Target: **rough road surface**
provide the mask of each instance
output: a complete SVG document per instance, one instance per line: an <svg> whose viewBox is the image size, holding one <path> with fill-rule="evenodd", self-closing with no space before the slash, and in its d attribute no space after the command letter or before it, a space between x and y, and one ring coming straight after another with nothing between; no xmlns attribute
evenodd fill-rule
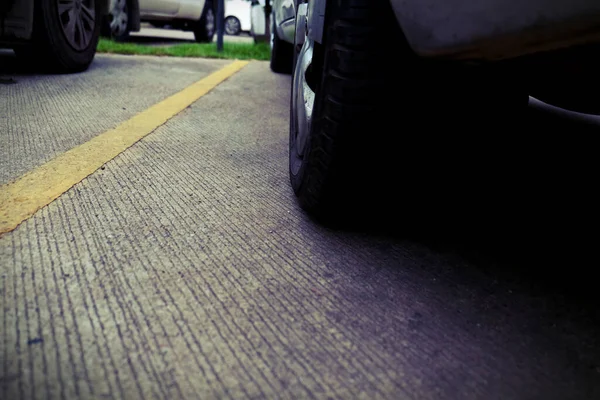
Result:
<svg viewBox="0 0 600 400"><path fill-rule="evenodd" d="M587 253L584 246L569 247L567 262L552 264L570 233L555 229L556 242L532 246L529 241L547 228L513 225L508 236L480 223L475 234L457 239L453 234L471 220L481 221L487 214L461 215L441 237L431 232L415 237L394 226L381 229L364 226L334 229L310 220L297 206L287 180L287 126L290 77L271 73L267 63L253 62L225 82L0 239L0 399L60 398L171 399L182 398L499 399L600 399L600 324L594 297L588 285L598 258L574 257ZM0 86L0 163L3 184L109 128L223 66L225 62L99 56L89 72L71 77L6 74L18 83ZM582 144L567 146L563 137L554 148L566 153ZM545 220L556 221L561 211L554 207ZM575 134L564 120L557 129Z"/></svg>

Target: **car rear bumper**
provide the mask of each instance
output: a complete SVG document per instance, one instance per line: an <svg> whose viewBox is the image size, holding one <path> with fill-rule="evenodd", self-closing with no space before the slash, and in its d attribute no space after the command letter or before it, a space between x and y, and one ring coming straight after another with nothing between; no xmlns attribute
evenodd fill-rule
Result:
<svg viewBox="0 0 600 400"><path fill-rule="evenodd" d="M551 50L592 41L600 41L600 1L596 0L442 0L391 0L395 13L409 43L415 52L423 56L445 56L455 58L475 58L494 59L509 58L543 50Z"/></svg>

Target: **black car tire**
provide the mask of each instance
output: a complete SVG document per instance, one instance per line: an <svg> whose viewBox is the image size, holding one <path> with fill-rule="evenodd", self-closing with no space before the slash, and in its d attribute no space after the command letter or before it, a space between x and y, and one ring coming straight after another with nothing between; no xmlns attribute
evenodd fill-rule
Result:
<svg viewBox="0 0 600 400"><path fill-rule="evenodd" d="M239 35L241 32L241 23L238 18L237 18L233 16L228 16L230 17L225 18L224 24L225 30L224 28L225 34L235 36Z"/></svg>
<svg viewBox="0 0 600 400"><path fill-rule="evenodd" d="M194 32L196 42L203 43L208 43L212 42L215 33L216 21L216 17L212 1L207 0L201 17L195 24L193 32Z"/></svg>
<svg viewBox="0 0 600 400"><path fill-rule="evenodd" d="M279 38L277 31L275 28L275 14L273 13L271 17L271 50L270 67L273 72L280 73L291 74L293 67L293 45Z"/></svg>
<svg viewBox="0 0 600 400"><path fill-rule="evenodd" d="M386 46L391 37L390 24L395 24L388 2L375 0L329 1L326 13L326 29L322 45L316 44L313 54L313 61L307 79L314 86L315 96L311 126L303 149L299 149L297 137L298 131L298 112L291 103L289 154L291 185L303 209L316 216L323 216L346 204L356 195L367 190L363 183L370 181L365 166L371 147L383 145L379 138L380 132L384 130L379 124L387 114L388 91L393 73ZM411 55L407 46L405 57L407 74ZM300 61L294 60L293 65Z"/></svg>
<svg viewBox="0 0 600 400"><path fill-rule="evenodd" d="M79 40L79 47L71 44L63 30L61 18L67 18L64 13L59 18L59 0L35 0L34 28L31 45L15 48L16 55L36 67L40 66L50 72L66 73L79 72L86 70L94 59L99 38L102 21L101 9L101 2L97 0L88 2L88 9L93 10L94 14L93 27L91 23L86 23L86 27L90 29L87 39Z"/></svg>

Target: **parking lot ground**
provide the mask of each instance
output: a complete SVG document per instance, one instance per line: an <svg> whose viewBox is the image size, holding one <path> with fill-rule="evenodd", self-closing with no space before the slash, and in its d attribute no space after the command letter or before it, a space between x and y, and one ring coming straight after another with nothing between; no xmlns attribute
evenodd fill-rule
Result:
<svg viewBox="0 0 600 400"><path fill-rule="evenodd" d="M484 224L476 224L475 241L457 241L455 235L415 237L387 224L336 228L312 221L296 204L287 179L287 138L290 77L271 73L267 62L252 62L11 231L0 237L0 360L1 399L52 398L214 398L565 399L597 399L600 395L600 321L589 268L596 264L583 243L567 244L574 232L552 228L563 214L557 207L546 213L547 226L531 226L523 215L506 223L520 223L507 236ZM226 65L230 61L98 56L89 72L70 76L43 76L4 72L17 83L0 86L0 136L3 184L111 128ZM536 169L520 174L544 179L542 163L582 148L585 160L593 149L589 126L577 131L569 121L553 119L551 125L570 136L539 142L517 142L522 150L537 149ZM569 181L554 173L561 170L578 183L577 168L597 164L569 157L570 162L551 169L553 183ZM470 217L464 209L443 232L458 232L471 220L480 221L496 211L476 212ZM532 245L549 228L557 243ZM541 124L526 127L534 138L547 137ZM397 206L385 212L406 215L424 211ZM569 257L560 259L558 273L551 268L566 247ZM525 252L512 250L525 242ZM588 180L594 173L579 171ZM348 219L359 218L359 208Z"/></svg>
<svg viewBox="0 0 600 400"><path fill-rule="evenodd" d="M72 75L44 75L24 74L14 71L18 66L16 59L6 56L3 70L15 83L0 86L0 129L3 133L0 139L0 183L7 183L33 168L113 127L215 71L230 62L221 60L136 57L98 55L87 73Z"/></svg>

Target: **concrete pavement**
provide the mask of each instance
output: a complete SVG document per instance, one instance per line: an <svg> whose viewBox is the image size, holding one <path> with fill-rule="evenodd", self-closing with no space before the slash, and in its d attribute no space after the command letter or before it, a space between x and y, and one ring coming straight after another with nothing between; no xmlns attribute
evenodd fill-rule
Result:
<svg viewBox="0 0 600 400"><path fill-rule="evenodd" d="M298 209L287 181L287 128L290 77L271 73L266 62L253 62L9 233L0 237L2 336L0 343L1 398L205 398L594 399L600 396L600 323L594 303L580 299L542 273L531 279L525 271L544 271L546 264L536 252L523 271L521 258L505 248L508 260L488 254L482 257L423 240L366 229L335 230L314 222ZM127 118L228 63L215 60L185 60L99 56L90 72L72 77L13 75L18 84L0 86L0 110L9 110L0 121L3 183ZM585 274L586 266L572 259L568 271Z"/></svg>
<svg viewBox="0 0 600 400"><path fill-rule="evenodd" d="M32 168L38 166L59 154L88 140L127 119L225 65L228 61L165 58L158 62L154 59L146 57L119 57L98 55L87 73L72 75L30 75L20 71L15 58L9 56L3 57L3 66L1 70L17 83L0 86L0 110L4 111L0 117L0 184L4 184L16 178Z"/></svg>

